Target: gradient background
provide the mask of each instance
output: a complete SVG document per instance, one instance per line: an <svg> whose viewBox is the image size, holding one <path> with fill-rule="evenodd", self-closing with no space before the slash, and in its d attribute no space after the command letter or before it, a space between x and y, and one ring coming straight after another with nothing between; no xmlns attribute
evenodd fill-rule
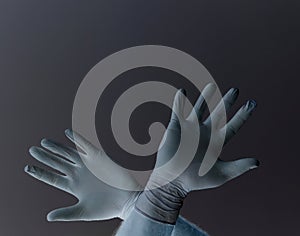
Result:
<svg viewBox="0 0 300 236"><path fill-rule="evenodd" d="M299 169L300 159L298 155L299 139L299 80L298 76L299 60L299 44L300 2L295 0L251 0L246 1L236 0L149 1L131 0L108 1L48 0L0 0L0 54L1 150L0 235L63 236L83 236L110 235L121 221L113 220L104 222L50 223L46 222L46 214L52 209L74 203L74 198L27 176L22 170L27 163L37 163L28 155L28 148L32 145L39 145L40 140L45 137L68 143L64 136L64 129L71 127L72 104L78 87L85 74L99 61L110 54L128 47L146 44L158 44L177 48L190 54L203 63L213 76L223 92L232 87L240 88L240 97L234 109L238 109L247 99L252 98L258 101L257 111L234 139L225 148L222 158L231 159L250 156L258 158L261 162L260 168L218 189L191 193L185 203L182 214L214 235L273 235L297 235L299 231ZM103 96L97 115L97 127L101 141L116 161L135 169L149 169L154 161L153 157L141 159L122 152L115 144L107 127L110 107L121 92L132 84L151 79L169 82L186 89L192 101L196 99L197 93L184 78L166 70L145 68L131 71L117 78ZM151 122L159 120L166 124L171 110L157 104L147 104L136 110L132 116L132 133L138 142L146 142L148 138L147 128Z"/></svg>

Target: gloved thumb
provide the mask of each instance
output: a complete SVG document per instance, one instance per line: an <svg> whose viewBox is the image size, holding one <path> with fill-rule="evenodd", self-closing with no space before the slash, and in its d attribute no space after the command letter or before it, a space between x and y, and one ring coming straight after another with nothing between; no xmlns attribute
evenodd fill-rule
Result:
<svg viewBox="0 0 300 236"><path fill-rule="evenodd" d="M47 216L47 220L51 222L56 221L69 221L82 220L82 209L79 204L75 204L77 205L74 205L58 209L51 211Z"/></svg>
<svg viewBox="0 0 300 236"><path fill-rule="evenodd" d="M253 158L242 158L237 160L231 161L227 161L222 163L222 172L226 178L225 181L226 182L239 176L249 171L250 170L257 168L259 166L259 162L257 159Z"/></svg>

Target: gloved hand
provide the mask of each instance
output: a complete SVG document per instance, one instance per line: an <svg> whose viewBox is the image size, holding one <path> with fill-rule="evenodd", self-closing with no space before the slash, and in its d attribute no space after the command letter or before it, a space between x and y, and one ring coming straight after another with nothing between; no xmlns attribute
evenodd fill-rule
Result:
<svg viewBox="0 0 300 236"><path fill-rule="evenodd" d="M163 142L157 156L156 166L148 182L144 192L140 196L137 201L135 206L137 210L151 218L158 221L170 224L175 224L177 218L184 199L188 193L195 190L207 189L220 186L228 181L241 175L247 171L256 168L259 164L257 160L253 158L246 158L233 161L223 161L219 159L217 161L205 176L199 176L199 169L206 151L212 132L214 132L214 138L213 142L217 140L219 135L226 133L225 144L233 137L244 123L249 117L256 106L255 101L250 100L243 106L240 109L226 125L213 130L211 125L212 119L216 119L217 123L221 119L222 103L223 101L227 113L238 97L238 89L230 89L207 119L202 122L202 118L206 107L204 97L208 99L212 97L217 86L209 83L205 88L195 104L194 109L197 116L191 114L185 119L183 114L185 99L184 90L178 91L174 99L172 116L164 137ZM180 160L187 157L192 144L196 136L199 131L200 136L198 148L194 157L188 168L176 178L169 182L166 180L175 174L181 164ZM172 158L179 160L171 168L162 170L158 168L167 162ZM199 126L195 128L195 123L201 122ZM185 140L181 140L183 136Z"/></svg>
<svg viewBox="0 0 300 236"><path fill-rule="evenodd" d="M109 219L118 217L124 220L130 213L140 193L138 192L122 190L111 187L100 180L84 165L76 149L49 140L43 139L41 145L47 150L37 147L30 148L30 152L33 157L46 165L66 174L65 176L33 166L26 166L25 171L37 179L73 195L79 200L76 205L65 208L55 210L49 213L47 217L49 221L58 221L99 220ZM196 235L206 235L202 230L187 221L181 217L172 234L173 235L185 235L189 234ZM74 142L83 150L90 150L87 155L93 155L97 156L97 149L81 136L67 129L66 136ZM134 185L138 184L129 174L125 173L120 169L121 177L127 181L129 181ZM76 139L72 138L75 134ZM101 165L101 158L99 163Z"/></svg>
<svg viewBox="0 0 300 236"><path fill-rule="evenodd" d="M118 217L124 219L131 211L140 192L128 191L115 188L110 186L103 182L91 173L89 169L83 163L77 150L49 140L43 139L40 145L46 149L35 147L30 147L30 153L35 159L52 168L62 173L60 174L34 166L25 166L25 172L37 179L73 195L78 199L77 204L50 212L47 216L48 221L72 221L83 220L87 221L96 220L104 220ZM101 165L101 160L106 154L102 151L97 149L90 143L80 135L70 130L66 130L65 135L78 146L85 153L80 153L86 158L98 158ZM124 172L120 169L118 173L112 173L119 176L117 177L127 182L131 182L133 186L139 184L128 173Z"/></svg>

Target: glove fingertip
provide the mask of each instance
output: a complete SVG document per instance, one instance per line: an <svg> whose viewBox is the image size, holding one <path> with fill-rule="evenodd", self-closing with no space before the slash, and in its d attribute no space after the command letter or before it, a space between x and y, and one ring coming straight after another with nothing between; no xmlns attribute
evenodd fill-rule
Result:
<svg viewBox="0 0 300 236"><path fill-rule="evenodd" d="M52 222L57 221L59 220L56 215L55 212L57 211L52 211L46 215L48 216L46 217L48 222Z"/></svg>
<svg viewBox="0 0 300 236"><path fill-rule="evenodd" d="M26 165L24 168L24 172L28 173L30 169L29 165Z"/></svg>
<svg viewBox="0 0 300 236"><path fill-rule="evenodd" d="M48 146L46 145L50 143L49 142L48 139L44 138L41 140L41 145L44 146Z"/></svg>
<svg viewBox="0 0 300 236"><path fill-rule="evenodd" d="M253 158L252 162L253 160L253 162L250 168L251 169L255 169L259 167L260 165L260 161L254 158Z"/></svg>
<svg viewBox="0 0 300 236"><path fill-rule="evenodd" d="M72 130L68 128L68 129L65 130L65 135L72 138L73 134L72 136L73 133Z"/></svg>
<svg viewBox="0 0 300 236"><path fill-rule="evenodd" d="M240 160L240 172L242 173L252 170L257 169L260 164L260 162L255 158L245 158Z"/></svg>
<svg viewBox="0 0 300 236"><path fill-rule="evenodd" d="M52 212L48 213L46 217L48 222L53 222L54 220L52 216L51 218L51 213Z"/></svg>
<svg viewBox="0 0 300 236"><path fill-rule="evenodd" d="M179 93L180 91L185 97L186 95L186 90L184 88L180 88L182 89L179 89Z"/></svg>
<svg viewBox="0 0 300 236"><path fill-rule="evenodd" d="M36 149L36 147L35 146L31 146L28 150L29 154L31 155L35 153Z"/></svg>

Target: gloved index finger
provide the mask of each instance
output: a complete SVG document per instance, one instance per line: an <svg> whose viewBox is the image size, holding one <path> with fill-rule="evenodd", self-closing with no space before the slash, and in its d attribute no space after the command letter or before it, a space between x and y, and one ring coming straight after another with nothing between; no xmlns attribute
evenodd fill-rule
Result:
<svg viewBox="0 0 300 236"><path fill-rule="evenodd" d="M181 122L179 121L184 119L184 108L186 96L186 92L184 89L179 89L175 95L173 103L171 119L172 120L179 123Z"/></svg>
<svg viewBox="0 0 300 236"><path fill-rule="evenodd" d="M96 151L96 147L87 140L82 136L76 132L70 129L67 129L65 132L66 137L70 139L73 143L81 149L87 154L92 152L92 153Z"/></svg>
<svg viewBox="0 0 300 236"><path fill-rule="evenodd" d="M66 146L55 141L43 138L41 142L41 146L48 150L65 158L75 164L81 162L81 159L79 155L79 151L71 147ZM84 155L86 154L80 153L80 155Z"/></svg>

